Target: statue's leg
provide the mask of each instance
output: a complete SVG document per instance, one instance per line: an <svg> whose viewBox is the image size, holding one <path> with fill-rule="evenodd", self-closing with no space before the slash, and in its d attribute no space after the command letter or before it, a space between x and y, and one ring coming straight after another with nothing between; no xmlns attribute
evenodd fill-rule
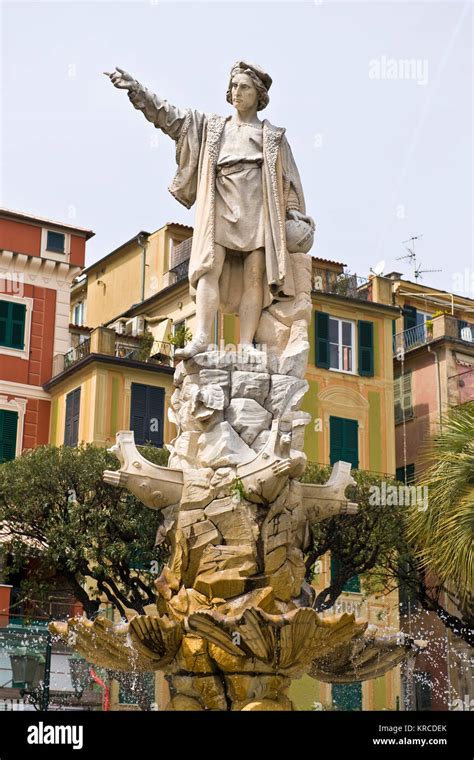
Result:
<svg viewBox="0 0 474 760"><path fill-rule="evenodd" d="M265 268L265 262L264 249L260 248L248 253L244 260L243 285L243 291L239 310L240 326L240 339L241 345L247 348L252 347L252 343L256 332L262 311L263 299L263 279Z"/></svg>
<svg viewBox="0 0 474 760"><path fill-rule="evenodd" d="M215 266L199 278L196 289L196 330L192 340L185 348L177 350L174 354L179 358L186 359L208 349L209 344L213 342L212 334L219 305L219 281L227 252L223 246L215 244Z"/></svg>

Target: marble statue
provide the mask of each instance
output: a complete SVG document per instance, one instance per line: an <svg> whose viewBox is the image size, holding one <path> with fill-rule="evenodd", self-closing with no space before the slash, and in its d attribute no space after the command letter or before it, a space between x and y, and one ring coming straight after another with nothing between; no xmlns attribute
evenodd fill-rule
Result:
<svg viewBox="0 0 474 760"><path fill-rule="evenodd" d="M227 96L237 110L234 116L226 118L178 108L155 96L120 69L109 75L114 86L127 89L133 105L177 142L178 171L170 190L186 206L197 204L189 280L196 293L198 331L175 370L169 416L176 429L167 468L149 462L136 449L133 431L120 431L112 448L120 468L103 473L107 484L131 491L146 507L163 513L155 542L168 544L170 558L155 581L156 603L147 607L145 616L128 610L127 622L79 618L51 625L52 630L75 642L76 649L92 662L117 671L164 671L170 684L169 710L293 710L288 694L291 679L306 674L323 681L346 682L378 677L424 644L386 635L351 615L320 617L314 609L315 590L306 579L305 554L311 546L313 525L334 516L356 514L358 506L345 495L347 487L354 484L349 463L337 462L327 483L316 485L300 482L305 468L304 437L311 416L300 408L308 386L305 376L309 350L308 329L312 316L310 251L315 223L306 214L300 179L283 131L255 116L267 104L271 78L260 67L239 61L232 69ZM216 351L210 344L209 329L219 307L239 311L242 343L237 350Z"/></svg>
<svg viewBox="0 0 474 760"><path fill-rule="evenodd" d="M226 100L235 107L235 114L225 117L177 107L147 89L119 67L108 75L115 87L127 90L130 101L152 123L175 141L178 170L169 188L174 197L188 208L197 204L189 272L190 287L196 299L196 332L190 344L180 351L181 358L188 358L206 349L212 340L211 332L218 309L239 314L241 347L251 353L263 308L277 301L293 300L295 296L294 269L299 260L292 261L291 252L307 252L312 244L314 222L306 213L303 191L298 171L284 129L273 126L267 119L261 121L256 114L268 105L272 78L257 65L240 61L232 67ZM291 234L290 246L287 233L288 224Z"/></svg>

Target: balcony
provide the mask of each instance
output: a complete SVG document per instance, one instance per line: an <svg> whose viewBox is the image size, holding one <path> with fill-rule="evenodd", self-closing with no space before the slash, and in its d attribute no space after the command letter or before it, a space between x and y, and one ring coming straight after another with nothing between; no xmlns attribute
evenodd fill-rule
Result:
<svg viewBox="0 0 474 760"><path fill-rule="evenodd" d="M120 342L116 342L115 347L115 356L122 359L140 361L168 366L174 366L173 357L173 353L174 349L171 343L164 342L155 342L152 347L153 354L150 354L148 350L136 345L131 345L127 343Z"/></svg>
<svg viewBox="0 0 474 760"><path fill-rule="evenodd" d="M90 349L91 339L89 338L80 343L75 347L70 349L66 354L58 354L53 357L53 376L58 375L90 354Z"/></svg>
<svg viewBox="0 0 474 760"><path fill-rule="evenodd" d="M170 270L175 276L175 282L179 282L188 279L189 261L191 253L192 241L192 236L178 244L173 250L171 256L171 263Z"/></svg>
<svg viewBox="0 0 474 760"><path fill-rule="evenodd" d="M319 267L313 267L312 275L313 279L312 289L314 293L322 292L326 294L342 296L346 298L355 299L363 301L371 301L371 284L368 279L348 272L338 272L331 269L327 269Z"/></svg>
<svg viewBox="0 0 474 760"><path fill-rule="evenodd" d="M183 261L171 269L170 270L175 276L175 282L179 282L188 279L189 263L189 259Z"/></svg>
<svg viewBox="0 0 474 760"><path fill-rule="evenodd" d="M438 339L443 338L459 340L474 348L474 325L458 319L450 315L442 314L434 319L407 329L398 333L393 336L393 354L396 356Z"/></svg>
<svg viewBox="0 0 474 760"><path fill-rule="evenodd" d="M126 361L142 362L146 364L168 367L174 367L174 348L169 342L155 341L150 347L149 343L141 342L140 338L129 337L117 334L114 330L100 327L92 331L90 338L71 349L65 354L58 354L53 359L53 370L52 377L59 375L91 355L98 356L114 357Z"/></svg>

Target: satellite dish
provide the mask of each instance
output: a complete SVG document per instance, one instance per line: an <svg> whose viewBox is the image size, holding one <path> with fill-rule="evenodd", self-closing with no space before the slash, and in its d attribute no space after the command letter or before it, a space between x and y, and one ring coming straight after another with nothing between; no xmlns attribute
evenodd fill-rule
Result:
<svg viewBox="0 0 474 760"><path fill-rule="evenodd" d="M377 276L382 275L385 268L386 264L385 260L380 260L375 266L370 268L370 270L373 274Z"/></svg>

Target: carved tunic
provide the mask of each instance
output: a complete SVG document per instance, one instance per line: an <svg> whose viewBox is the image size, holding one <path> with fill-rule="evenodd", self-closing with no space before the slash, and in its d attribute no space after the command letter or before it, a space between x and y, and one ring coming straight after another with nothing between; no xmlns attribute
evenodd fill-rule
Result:
<svg viewBox="0 0 474 760"><path fill-rule="evenodd" d="M265 246L262 180L263 146L263 125L238 124L228 120L224 127L217 164L216 181L216 213L215 242L227 248L245 253Z"/></svg>

